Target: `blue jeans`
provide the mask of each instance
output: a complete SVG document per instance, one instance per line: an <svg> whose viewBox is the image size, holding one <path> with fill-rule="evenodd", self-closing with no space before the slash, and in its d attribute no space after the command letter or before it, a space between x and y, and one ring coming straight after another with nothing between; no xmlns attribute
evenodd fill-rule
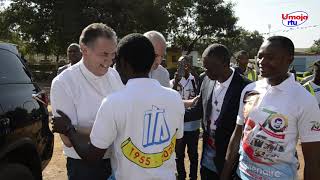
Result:
<svg viewBox="0 0 320 180"><path fill-rule="evenodd" d="M79 159L75 159L67 157L67 165L66 163L67 170L68 180L107 180L108 178L111 174L111 168L110 159L104 159L97 161L93 162L89 162Z"/></svg>

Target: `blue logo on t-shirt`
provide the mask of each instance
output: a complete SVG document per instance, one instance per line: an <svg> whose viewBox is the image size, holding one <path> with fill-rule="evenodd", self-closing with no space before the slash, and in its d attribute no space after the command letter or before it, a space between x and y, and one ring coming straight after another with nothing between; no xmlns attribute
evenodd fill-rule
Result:
<svg viewBox="0 0 320 180"><path fill-rule="evenodd" d="M147 147L152 145L165 143L166 142L170 140L170 132L167 123L165 119L165 110L159 108L155 106L152 106L152 109L146 111L144 117L143 138L142 143L143 147Z"/></svg>

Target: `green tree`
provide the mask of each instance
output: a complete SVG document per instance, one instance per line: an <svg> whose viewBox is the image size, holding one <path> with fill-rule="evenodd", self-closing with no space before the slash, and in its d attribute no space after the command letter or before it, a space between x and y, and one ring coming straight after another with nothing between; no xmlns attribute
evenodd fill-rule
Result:
<svg viewBox="0 0 320 180"><path fill-rule="evenodd" d="M169 15L168 6L169 0L155 1L143 0L129 1L121 0L117 1L107 0L84 0L80 1L74 0L12 0L10 7L5 10L3 20L10 32L16 32L24 40L31 44L37 52L45 54L55 54L58 60L60 54L64 54L67 47L71 42L77 42L82 29L89 24L96 22L102 22L115 29L119 37L121 37L129 33L136 32L142 33L149 30L155 29L162 32L166 35L169 23L175 21Z"/></svg>
<svg viewBox="0 0 320 180"><path fill-rule="evenodd" d="M314 40L314 42L312 46L310 47L308 51L312 53L320 54L320 39L316 40Z"/></svg>
<svg viewBox="0 0 320 180"><path fill-rule="evenodd" d="M171 34L170 38L171 42L186 51L190 52L203 44L205 44L224 34L225 35L227 34L235 28L235 24L237 20L232 9L233 8L233 4L229 2L227 3L222 0L191 0L186 2L186 6L183 6L184 10L181 14L184 16L177 16L178 22L176 26L171 26L170 33Z"/></svg>

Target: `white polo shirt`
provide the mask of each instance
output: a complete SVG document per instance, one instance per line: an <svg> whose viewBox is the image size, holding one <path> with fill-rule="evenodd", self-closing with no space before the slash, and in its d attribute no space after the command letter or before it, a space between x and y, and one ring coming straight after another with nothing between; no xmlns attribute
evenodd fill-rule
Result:
<svg viewBox="0 0 320 180"><path fill-rule="evenodd" d="M102 149L111 148L112 152L111 161L116 180L124 180L137 179L141 180L148 179L166 180L171 179L175 179L175 172L176 168L175 161L175 140L183 137L184 107L181 97L176 91L168 88L162 87L158 81L150 78L136 78L128 81L125 88L107 97L103 102L98 113L90 136L91 142L95 147Z"/></svg>
<svg viewBox="0 0 320 180"><path fill-rule="evenodd" d="M104 97L124 87L121 80L119 75L116 70L109 68L106 74L100 77L96 76L87 69L83 63L83 59L81 61L67 69L53 79L51 88L50 101L51 99L52 112L54 116L59 116L56 112L57 109L62 111L72 120L72 124L77 128L90 128L92 127L98 110ZM63 145L63 150L65 155L72 158L77 159L81 159L75 151L73 147L69 148Z"/></svg>
<svg viewBox="0 0 320 180"><path fill-rule="evenodd" d="M238 175L243 179L296 179L297 167L297 159L295 156L296 146L299 135L302 142L313 142L320 141L320 112L315 98L302 86L295 81L293 75L289 75L291 76L277 86L270 86L265 79L249 84L243 91L241 97L237 124L244 125L244 129L239 152L240 154L240 161L238 171Z"/></svg>

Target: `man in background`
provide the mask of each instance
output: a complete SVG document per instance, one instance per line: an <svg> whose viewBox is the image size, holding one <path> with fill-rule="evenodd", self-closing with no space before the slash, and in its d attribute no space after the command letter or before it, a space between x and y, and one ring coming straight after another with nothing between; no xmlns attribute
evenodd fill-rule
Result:
<svg viewBox="0 0 320 180"><path fill-rule="evenodd" d="M184 165L185 151L187 146L187 151L190 163L190 172L189 176L190 180L197 180L198 158L198 146L200 123L200 119L197 120L184 123L184 137L177 143L176 148L176 159L178 176L178 180L185 180L186 178L185 163ZM179 59L179 63L181 67L178 67L178 71L175 74L175 78L170 81L170 86L171 85L173 89L179 92L183 100L190 100L194 98L198 95L198 85L194 77L191 72L192 65L190 61L187 61L188 56L181 56Z"/></svg>
<svg viewBox="0 0 320 180"><path fill-rule="evenodd" d="M82 53L81 53L79 44L75 43L71 43L67 49L67 58L69 62L70 63L58 68L58 70L57 75L61 73L64 70L80 61L82 57Z"/></svg>
<svg viewBox="0 0 320 180"><path fill-rule="evenodd" d="M304 87L315 97L316 97L318 104L320 104L320 61L316 61L318 62L314 63L314 71L313 78L314 76L313 80L311 80L304 84Z"/></svg>
<svg viewBox="0 0 320 180"><path fill-rule="evenodd" d="M254 66L250 63L249 62L249 55L247 51L241 50L235 54L236 61L237 63L237 67L235 67L235 71L245 76L250 80L252 81L256 81L258 80L258 76L256 71L255 70Z"/></svg>

